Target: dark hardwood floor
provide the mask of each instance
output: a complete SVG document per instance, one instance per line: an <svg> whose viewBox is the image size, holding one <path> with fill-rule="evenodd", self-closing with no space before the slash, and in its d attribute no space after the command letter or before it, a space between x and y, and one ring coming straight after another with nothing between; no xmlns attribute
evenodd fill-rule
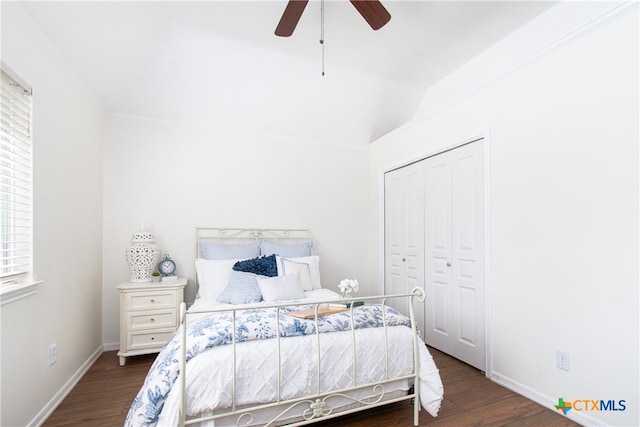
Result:
<svg viewBox="0 0 640 427"><path fill-rule="evenodd" d="M420 414L420 425L442 427L481 426L537 427L543 426L556 427L578 425L562 415L543 407L488 380L483 373L434 349L430 349L439 369L445 390L445 396L438 418L432 418L424 409ZM44 427L63 426L101 427L122 426L130 405L142 384L155 355L141 356L128 358L125 366L120 368L115 350L102 354L88 372L43 425ZM413 416L411 406L407 401L322 422L316 425L324 427L336 426L365 427L383 425L387 427L408 427L413 425Z"/></svg>

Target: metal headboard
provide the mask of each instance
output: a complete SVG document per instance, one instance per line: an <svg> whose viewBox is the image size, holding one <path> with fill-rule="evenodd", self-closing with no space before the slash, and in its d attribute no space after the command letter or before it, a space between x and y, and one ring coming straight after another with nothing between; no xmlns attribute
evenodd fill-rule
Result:
<svg viewBox="0 0 640 427"><path fill-rule="evenodd" d="M283 243L299 243L303 241L312 239L308 229L265 229L253 228L249 229L235 228L222 228L196 227L195 236L195 259L200 257L200 242L207 242L232 245L237 244L247 244L259 240ZM198 279L196 270L195 275L195 280L196 296L199 286Z"/></svg>

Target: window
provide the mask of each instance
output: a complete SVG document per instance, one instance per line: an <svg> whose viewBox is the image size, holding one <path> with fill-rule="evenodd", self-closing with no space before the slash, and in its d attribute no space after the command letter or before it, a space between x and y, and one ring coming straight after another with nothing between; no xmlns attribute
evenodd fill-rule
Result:
<svg viewBox="0 0 640 427"><path fill-rule="evenodd" d="M0 274L1 287L17 283L30 276L32 262L32 137L31 118L32 114L31 91L16 81L2 70L0 92L1 96L0 113Z"/></svg>

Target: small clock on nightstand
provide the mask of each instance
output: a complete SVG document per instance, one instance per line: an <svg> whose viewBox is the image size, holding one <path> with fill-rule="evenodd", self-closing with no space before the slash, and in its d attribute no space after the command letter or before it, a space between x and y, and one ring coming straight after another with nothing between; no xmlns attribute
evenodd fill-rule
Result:
<svg viewBox="0 0 640 427"><path fill-rule="evenodd" d="M158 270L163 277L171 276L175 276L176 267L175 263L168 254L165 254L158 264Z"/></svg>

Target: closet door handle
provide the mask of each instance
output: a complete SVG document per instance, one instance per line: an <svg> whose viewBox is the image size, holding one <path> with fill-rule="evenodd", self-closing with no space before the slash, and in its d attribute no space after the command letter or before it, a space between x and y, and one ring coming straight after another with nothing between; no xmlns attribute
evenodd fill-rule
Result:
<svg viewBox="0 0 640 427"><path fill-rule="evenodd" d="M403 260L401 261L406 262L406 259L404 258L401 259Z"/></svg>
<svg viewBox="0 0 640 427"><path fill-rule="evenodd" d="M447 267L451 267L451 262L447 262L446 265Z"/></svg>

